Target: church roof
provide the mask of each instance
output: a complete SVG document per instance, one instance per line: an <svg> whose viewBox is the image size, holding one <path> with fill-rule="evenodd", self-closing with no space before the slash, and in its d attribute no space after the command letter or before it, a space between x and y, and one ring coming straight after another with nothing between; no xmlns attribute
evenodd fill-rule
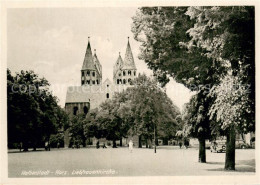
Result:
<svg viewBox="0 0 260 185"><path fill-rule="evenodd" d="M91 48L89 40L88 43L86 51L84 60L82 68L82 70L88 69L93 70L95 70L95 64L94 64Z"/></svg>
<svg viewBox="0 0 260 185"><path fill-rule="evenodd" d="M101 88L103 87L99 86L71 86L67 88L66 101L66 103L76 103L89 102L91 100L95 99L99 99L100 93L102 89Z"/></svg>
<svg viewBox="0 0 260 185"><path fill-rule="evenodd" d="M119 56L114 66L113 72L114 76L116 75L117 71L121 69L123 65L123 61L121 56L119 52Z"/></svg>
<svg viewBox="0 0 260 185"><path fill-rule="evenodd" d="M123 70L134 69L136 70L136 66L135 65L133 56L130 45L129 40L128 41L125 55L125 59L124 59L122 68Z"/></svg>
<svg viewBox="0 0 260 185"><path fill-rule="evenodd" d="M96 68L99 74L102 76L102 67L100 63L96 54L96 52L94 52L93 61Z"/></svg>

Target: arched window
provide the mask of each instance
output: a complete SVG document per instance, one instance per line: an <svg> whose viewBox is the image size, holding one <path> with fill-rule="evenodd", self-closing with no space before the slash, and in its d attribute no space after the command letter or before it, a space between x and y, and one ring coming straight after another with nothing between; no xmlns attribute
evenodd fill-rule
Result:
<svg viewBox="0 0 260 185"><path fill-rule="evenodd" d="M119 84L119 79L117 79L117 84Z"/></svg>
<svg viewBox="0 0 260 185"><path fill-rule="evenodd" d="M92 76L95 77L95 72L92 72Z"/></svg>
<svg viewBox="0 0 260 185"><path fill-rule="evenodd" d="M131 75L131 71L129 69L128 74L129 75Z"/></svg>
<svg viewBox="0 0 260 185"><path fill-rule="evenodd" d="M88 80L87 79L86 84L90 84L90 80Z"/></svg>
<svg viewBox="0 0 260 185"><path fill-rule="evenodd" d="M96 80L96 83L99 84L99 80Z"/></svg>
<svg viewBox="0 0 260 185"><path fill-rule="evenodd" d="M109 97L109 93L107 93L106 96L107 100Z"/></svg>
<svg viewBox="0 0 260 185"><path fill-rule="evenodd" d="M82 76L84 76L84 71L82 71Z"/></svg>
<svg viewBox="0 0 260 185"><path fill-rule="evenodd" d="M131 83L131 79L129 77L128 82L129 83Z"/></svg>
<svg viewBox="0 0 260 185"><path fill-rule="evenodd" d="M123 76L127 75L126 74L124 70L123 72Z"/></svg>
<svg viewBox="0 0 260 185"><path fill-rule="evenodd" d="M87 71L87 76L90 76L90 71Z"/></svg>
<svg viewBox="0 0 260 185"><path fill-rule="evenodd" d="M94 81L93 79L92 84L95 84L95 80Z"/></svg>
<svg viewBox="0 0 260 185"><path fill-rule="evenodd" d="M87 114L88 113L88 109L85 105L83 108L84 114Z"/></svg>
<svg viewBox="0 0 260 185"><path fill-rule="evenodd" d="M119 82L119 84L122 84L122 79L120 79Z"/></svg>
<svg viewBox="0 0 260 185"><path fill-rule="evenodd" d="M134 76L136 76L136 71L134 71Z"/></svg>
<svg viewBox="0 0 260 185"><path fill-rule="evenodd" d="M84 85L84 80L82 80L82 85Z"/></svg>
<svg viewBox="0 0 260 185"><path fill-rule="evenodd" d="M73 110L73 115L77 115L78 107L74 107Z"/></svg>
<svg viewBox="0 0 260 185"><path fill-rule="evenodd" d="M126 80L124 78L123 80L123 84L126 84Z"/></svg>

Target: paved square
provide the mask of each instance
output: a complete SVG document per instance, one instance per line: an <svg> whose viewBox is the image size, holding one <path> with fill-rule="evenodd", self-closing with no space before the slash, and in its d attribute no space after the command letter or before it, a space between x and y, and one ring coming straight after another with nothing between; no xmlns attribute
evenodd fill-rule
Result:
<svg viewBox="0 0 260 185"><path fill-rule="evenodd" d="M162 176L197 175L251 175L255 174L255 150L251 149L245 150L236 150L236 171L232 172L223 171L225 158L225 153L212 153L207 149L207 164L198 163L198 149L191 148L187 149L181 149L171 146L158 148L156 155L152 149L142 149L134 148L133 153L129 152L128 148L118 148L114 149L110 148L104 149L87 148L77 149L55 149L48 152L44 151L13 153L8 153L9 171L9 177L74 177L79 176L83 177L90 176Z"/></svg>

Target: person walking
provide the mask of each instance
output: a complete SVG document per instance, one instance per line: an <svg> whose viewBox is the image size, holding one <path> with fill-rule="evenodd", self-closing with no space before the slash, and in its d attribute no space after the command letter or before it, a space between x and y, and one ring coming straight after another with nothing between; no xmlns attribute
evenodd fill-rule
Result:
<svg viewBox="0 0 260 185"><path fill-rule="evenodd" d="M129 149L132 154L133 148L133 141L131 139L129 142Z"/></svg>
<svg viewBox="0 0 260 185"><path fill-rule="evenodd" d="M182 142L180 140L179 144L180 150L182 147Z"/></svg>
<svg viewBox="0 0 260 185"><path fill-rule="evenodd" d="M96 146L97 149L99 149L100 145L99 146L99 141L97 141Z"/></svg>

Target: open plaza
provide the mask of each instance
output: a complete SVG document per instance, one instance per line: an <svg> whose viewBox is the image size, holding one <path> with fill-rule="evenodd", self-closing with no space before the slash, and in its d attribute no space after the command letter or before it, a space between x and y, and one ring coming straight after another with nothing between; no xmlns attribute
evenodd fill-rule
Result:
<svg viewBox="0 0 260 185"><path fill-rule="evenodd" d="M236 171L224 171L225 153L211 153L210 150L206 150L207 159L207 163L198 163L198 149L194 148L180 149L176 146L162 146L157 149L157 153L154 153L154 149L138 148L134 148L132 154L127 147L119 148L114 148L98 149L92 148L70 149L54 149L50 151L39 150L39 151L20 152L16 150L10 150L8 154L8 169L9 177L21 177L25 178L36 177L77 177L100 176L188 176L211 175L255 175L255 149L236 149Z"/></svg>

